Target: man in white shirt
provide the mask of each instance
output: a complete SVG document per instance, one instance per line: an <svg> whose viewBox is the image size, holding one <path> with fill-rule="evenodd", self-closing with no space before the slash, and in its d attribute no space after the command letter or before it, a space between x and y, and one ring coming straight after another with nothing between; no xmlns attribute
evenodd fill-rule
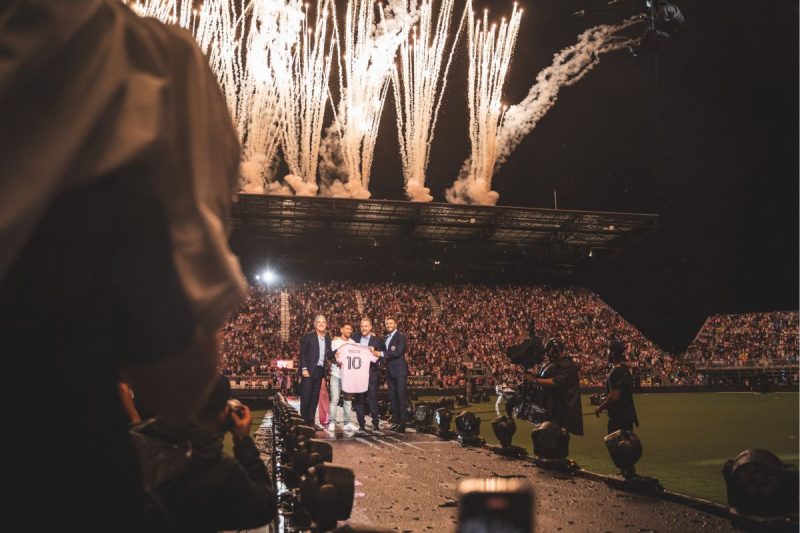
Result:
<svg viewBox="0 0 800 533"><path fill-rule="evenodd" d="M349 396L356 395L356 409L360 432L365 432L365 419L364 410L365 396L370 384L370 365L379 359L374 348L355 343L346 343L341 346L335 356L341 366L342 378L342 390Z"/></svg>
<svg viewBox="0 0 800 533"><path fill-rule="evenodd" d="M330 384L330 421L328 427L328 431L335 432L337 429L336 416L339 411L338 406L339 400L342 395L342 372L340 363L334 360L331 365L329 382ZM341 328L341 336L334 339L331 344L332 350L336 351L345 344L355 344L355 342L351 337L353 330L353 325L346 321ZM356 427L351 420L351 401L346 395L343 399L343 406L342 408L344 420L339 419L338 427L341 428L344 423L343 429L349 431L355 431Z"/></svg>

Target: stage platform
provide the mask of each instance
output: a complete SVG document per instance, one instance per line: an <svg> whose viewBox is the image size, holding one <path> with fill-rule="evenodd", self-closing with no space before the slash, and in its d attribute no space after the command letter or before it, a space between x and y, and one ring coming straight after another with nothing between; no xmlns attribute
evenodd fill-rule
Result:
<svg viewBox="0 0 800 533"><path fill-rule="evenodd" d="M463 448L452 440L441 440L434 435L418 434L412 430L402 434L390 432L382 421L382 430L361 436L347 434L341 439L326 431L317 432L317 438L329 441L333 447L333 463L353 469L356 476L356 497L349 524L368 525L410 532L454 532L458 513L456 489L459 480L472 477L500 477L525 479L533 486L535 493L535 523L537 532L714 532L737 531L728 520L661 499L612 489L605 483L568 474L541 469L527 459L510 459L499 456L484 448Z"/></svg>

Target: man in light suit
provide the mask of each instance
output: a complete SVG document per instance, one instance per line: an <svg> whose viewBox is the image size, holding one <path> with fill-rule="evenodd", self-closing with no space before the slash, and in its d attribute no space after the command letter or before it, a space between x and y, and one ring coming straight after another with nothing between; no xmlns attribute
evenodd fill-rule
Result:
<svg viewBox="0 0 800 533"><path fill-rule="evenodd" d="M382 350L380 354L387 366L387 379L394 423L389 429L398 432L405 432L405 409L407 394L407 384L408 368L405 357L407 347L406 336L397 330L397 323L395 317L386 317L385 322L386 336L382 345Z"/></svg>
<svg viewBox="0 0 800 533"><path fill-rule="evenodd" d="M366 400L372 420L372 426L375 431L379 431L379 425L380 419L377 396L378 382L380 371L379 365L384 365L383 359L382 359L375 363L370 363L369 386L366 396ZM373 348L376 352L382 349L382 340L372 332L373 326L372 322L370 318L364 317L360 323L360 332L354 334L353 339L356 343ZM365 419L364 412L364 398L357 398L355 406L359 424L363 425Z"/></svg>
<svg viewBox="0 0 800 533"><path fill-rule="evenodd" d="M327 321L323 315L318 315L314 322L314 331L305 334L301 339L300 348L300 362L302 375L301 384L301 401L300 412L307 425L314 427L319 431L325 429L315 425L315 415L318 403L321 385L324 374L325 358L334 356L331 346L331 338L327 333Z"/></svg>

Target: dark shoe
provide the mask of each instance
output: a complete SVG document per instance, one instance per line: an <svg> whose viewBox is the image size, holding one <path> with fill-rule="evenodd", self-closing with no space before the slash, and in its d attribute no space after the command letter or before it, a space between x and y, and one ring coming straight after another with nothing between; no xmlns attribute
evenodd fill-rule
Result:
<svg viewBox="0 0 800 533"><path fill-rule="evenodd" d="M373 431L378 432L380 431L380 429L379 425L375 424L374 426L373 424Z"/></svg>
<svg viewBox="0 0 800 533"><path fill-rule="evenodd" d="M389 426L389 430L393 431L397 429L399 426L398 424L394 423L393 423Z"/></svg>
<svg viewBox="0 0 800 533"><path fill-rule="evenodd" d="M399 425L394 428L393 431L399 433L405 433L406 429L405 425L403 424L401 425Z"/></svg>

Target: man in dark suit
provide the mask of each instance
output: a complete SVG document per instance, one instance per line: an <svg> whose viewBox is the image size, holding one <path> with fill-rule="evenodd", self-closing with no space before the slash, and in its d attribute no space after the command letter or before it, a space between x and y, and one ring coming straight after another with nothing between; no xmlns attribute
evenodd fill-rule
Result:
<svg viewBox="0 0 800 533"><path fill-rule="evenodd" d="M381 356L387 366L387 379L394 423L390 429L401 433L405 431L405 409L407 393L407 384L408 368L405 358L407 344L405 335L397 331L397 323L395 317L387 317L385 321L386 335L382 347Z"/></svg>
<svg viewBox="0 0 800 533"><path fill-rule="evenodd" d="M366 400L372 420L372 426L375 431L379 430L379 425L380 419L377 396L378 383L380 371L379 365L384 365L383 359L382 359L375 363L370 363L369 386L366 396ZM377 352L381 350L383 345L381 339L372 333L373 325L370 318L364 317L360 323L360 332L353 336L354 341L362 345L371 347ZM364 398L356 398L355 409L359 423L362 427L365 421L364 408Z"/></svg>
<svg viewBox="0 0 800 533"><path fill-rule="evenodd" d="M300 347L301 383L301 404L300 408L301 416L309 426L316 427L319 431L324 428L315 425L315 415L318 403L321 385L324 374L324 366L326 357L332 357L331 339L327 332L327 322L325 316L319 315L314 320L314 330L305 334L301 339Z"/></svg>

